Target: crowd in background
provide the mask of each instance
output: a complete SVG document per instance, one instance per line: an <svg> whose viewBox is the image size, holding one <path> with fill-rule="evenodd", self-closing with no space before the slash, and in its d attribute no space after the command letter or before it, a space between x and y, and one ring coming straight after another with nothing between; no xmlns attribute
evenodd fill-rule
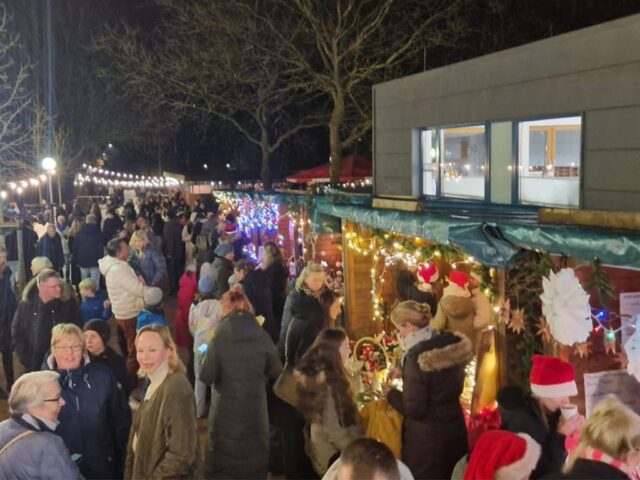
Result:
<svg viewBox="0 0 640 480"><path fill-rule="evenodd" d="M351 345L341 319L342 295L329 287L323 266L312 261L292 275L277 244L265 242L256 263L244 254L245 239L232 213L221 218L216 205L198 201L190 206L180 195L166 196L153 194L127 202L93 203L45 209L35 220L21 219L24 265L18 269L17 234L9 233L0 252L0 341L11 417L0 424L0 478L267 478L269 473L292 479L529 478L636 478L640 456L640 417L613 398L599 404L588 420L567 408L577 391L573 366L554 357L534 356L529 393L511 386L498 393L502 429L487 431L471 446L460 401L467 363L473 358L476 333L487 324L487 306L472 275L455 271L441 288L420 289L414 271L402 270L397 279L398 301L390 315L405 351L395 375L402 378L402 389L385 388L386 399L403 417L400 460L385 443L365 437L350 369ZM206 445L200 446L198 419L208 417ZM16 298L16 274L22 269L24 288ZM12 359L14 353L25 373L16 379ZM166 308L167 297L175 297L176 311Z"/></svg>

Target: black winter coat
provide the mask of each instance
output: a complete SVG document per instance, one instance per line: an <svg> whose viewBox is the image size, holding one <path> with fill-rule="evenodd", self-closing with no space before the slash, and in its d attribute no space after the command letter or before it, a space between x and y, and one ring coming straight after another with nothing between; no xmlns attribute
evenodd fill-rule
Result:
<svg viewBox="0 0 640 480"><path fill-rule="evenodd" d="M293 318L293 308L301 297L301 293L295 288L287 297L283 309L282 319L280 329L280 334L278 344L278 349L281 357L284 361L285 355L286 339L286 335L288 331L288 328Z"/></svg>
<svg viewBox="0 0 640 480"><path fill-rule="evenodd" d="M72 252L75 263L80 267L85 268L98 267L98 260L104 256L104 250L102 240L102 234L96 224L85 224L78 231L73 241Z"/></svg>
<svg viewBox="0 0 640 480"><path fill-rule="evenodd" d="M61 271L64 264L64 255L62 245L61 236L56 232L55 236L51 237L47 234L43 235L38 242L37 251L38 255L47 257L51 261L54 270Z"/></svg>
<svg viewBox="0 0 640 480"><path fill-rule="evenodd" d="M267 275L271 293L273 311L279 334L281 325L287 291L287 284L289 276L289 272L286 266L280 262L276 262L267 267L265 271Z"/></svg>
<svg viewBox="0 0 640 480"><path fill-rule="evenodd" d="M546 426L542 418L542 413L535 400L528 396L518 387L504 387L498 394L497 399L502 423L501 428L515 433L528 433L542 448L542 453L535 469L531 475L533 479L555 473L560 471L566 458L566 454L564 445L566 437L556 431L561 415L559 411L551 415L548 419L548 426Z"/></svg>
<svg viewBox="0 0 640 480"><path fill-rule="evenodd" d="M104 245L106 246L108 242L116 236L124 227L122 220L117 215L115 216L105 218L104 222L102 226L102 240Z"/></svg>
<svg viewBox="0 0 640 480"><path fill-rule="evenodd" d="M40 369L46 354L50 347L52 327L60 323L73 323L82 329L83 319L81 311L75 298L69 298L65 300L57 299L43 304L36 292L34 296L20 302L13 318L12 325L12 339L15 352L19 360L25 367L27 371L36 371Z"/></svg>
<svg viewBox="0 0 640 480"><path fill-rule="evenodd" d="M185 247L185 243L182 239L182 233L183 227L177 219L172 219L165 224L163 230L163 250L166 257L172 258L178 260L184 260L186 255Z"/></svg>
<svg viewBox="0 0 640 480"><path fill-rule="evenodd" d="M216 296L219 298L229 290L229 278L234 274L234 265L232 261L222 257L215 257L215 258L212 264L213 276L215 282Z"/></svg>
<svg viewBox="0 0 640 480"><path fill-rule="evenodd" d="M97 355L89 354L91 362L105 366L111 371L120 387L128 398L132 388L130 387L124 358L118 354L109 346L105 344L105 349L101 354Z"/></svg>
<svg viewBox="0 0 640 480"><path fill-rule="evenodd" d="M610 465L593 460L581 459L577 459L569 472L563 475L550 475L544 478L556 478L577 479L592 480L596 479L627 480L629 477L622 471Z"/></svg>
<svg viewBox="0 0 640 480"><path fill-rule="evenodd" d="M313 343L324 326L325 322L325 313L317 298L299 291L299 296L296 302L292 306L292 319L288 328L289 330L285 336L285 360L290 366L295 366Z"/></svg>
<svg viewBox="0 0 640 480"><path fill-rule="evenodd" d="M275 379L281 372L282 366L275 347L268 335L258 324L253 314L243 310L234 312L223 319L208 347L207 355L200 374L200 380L215 387L209 414L209 436L205 459L205 478L218 478L222 479L237 478L266 479L268 471L269 433L269 419L267 409L266 382L270 379Z"/></svg>
<svg viewBox="0 0 640 480"><path fill-rule="evenodd" d="M0 279L0 351L11 350L11 325L13 317L17 307L17 300L11 284L12 270L6 265L4 269L1 273L3 275Z"/></svg>
<svg viewBox="0 0 640 480"><path fill-rule="evenodd" d="M57 370L52 355L48 362L49 369L57 371L60 375L60 385L62 389L62 395L66 403L59 415L59 424L55 432L63 439L70 453L83 455L79 465L80 470L86 479L110 479L123 477L126 450L131 422L131 412L123 391L118 386L115 378L108 368L88 361L76 370Z"/></svg>
<svg viewBox="0 0 640 480"><path fill-rule="evenodd" d="M269 284L269 279L264 270L257 269L248 273L242 283L245 293L249 299L254 308L256 316L262 315L266 319L262 327L269 335L275 344L278 342L279 326L276 321L273 309L270 285Z"/></svg>
<svg viewBox="0 0 640 480"><path fill-rule="evenodd" d="M460 401L465 375L465 367L473 355L473 346L467 337L446 331L441 334L417 344L405 354L403 372L403 392L391 390L388 395L388 400L403 416L402 441L402 459L407 465L416 479L449 479L456 464L468 451L467 434L463 412Z"/></svg>

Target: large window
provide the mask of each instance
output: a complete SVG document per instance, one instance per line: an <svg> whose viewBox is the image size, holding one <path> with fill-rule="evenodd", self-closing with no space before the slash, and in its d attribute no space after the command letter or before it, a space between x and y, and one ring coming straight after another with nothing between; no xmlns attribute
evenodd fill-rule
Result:
<svg viewBox="0 0 640 480"><path fill-rule="evenodd" d="M487 154L485 135L485 127L481 125L432 129L421 131L422 166L423 176L423 193L427 195L439 195L451 197L485 199L485 169Z"/></svg>
<svg viewBox="0 0 640 480"><path fill-rule="evenodd" d="M518 163L519 193L520 202L545 205L579 207L579 186L581 159L581 138L582 120L580 116L519 122L519 142Z"/></svg>

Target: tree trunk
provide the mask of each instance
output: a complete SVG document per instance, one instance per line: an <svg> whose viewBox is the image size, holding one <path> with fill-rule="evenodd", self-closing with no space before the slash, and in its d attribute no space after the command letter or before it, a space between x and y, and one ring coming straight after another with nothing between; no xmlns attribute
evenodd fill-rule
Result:
<svg viewBox="0 0 640 480"><path fill-rule="evenodd" d="M334 106L329 123L330 143L330 152L331 158L330 167L330 172L331 182L334 183L339 182L342 171L342 140L340 136L340 128L344 119L345 109L344 98L341 92L338 92L334 97Z"/></svg>
<svg viewBox="0 0 640 480"><path fill-rule="evenodd" d="M263 185L264 190L272 190L272 179L270 165L270 155L268 141L268 133L265 128L262 128L261 137L261 152L262 156L261 165L261 169L260 174Z"/></svg>

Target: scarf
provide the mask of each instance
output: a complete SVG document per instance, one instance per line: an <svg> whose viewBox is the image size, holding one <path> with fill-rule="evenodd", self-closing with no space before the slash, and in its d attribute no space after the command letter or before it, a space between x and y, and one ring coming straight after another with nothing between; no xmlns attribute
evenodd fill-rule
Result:
<svg viewBox="0 0 640 480"><path fill-rule="evenodd" d="M321 293L328 288L326 285L323 285L321 289L316 292L313 291L303 282L298 289L300 292L312 297L318 299Z"/></svg>
<svg viewBox="0 0 640 480"><path fill-rule="evenodd" d="M404 360L406 355L414 346L423 341L431 339L437 332L433 329L427 326L413 332L409 334L403 339L399 337L399 342L401 347L404 351L404 353L401 360L401 364L404 365Z"/></svg>
<svg viewBox="0 0 640 480"><path fill-rule="evenodd" d="M631 479L636 480L640 479L640 476L637 471L631 468L621 460L615 459L602 451L598 449L587 447L584 452L581 453L579 458L600 462L611 466L621 471Z"/></svg>

